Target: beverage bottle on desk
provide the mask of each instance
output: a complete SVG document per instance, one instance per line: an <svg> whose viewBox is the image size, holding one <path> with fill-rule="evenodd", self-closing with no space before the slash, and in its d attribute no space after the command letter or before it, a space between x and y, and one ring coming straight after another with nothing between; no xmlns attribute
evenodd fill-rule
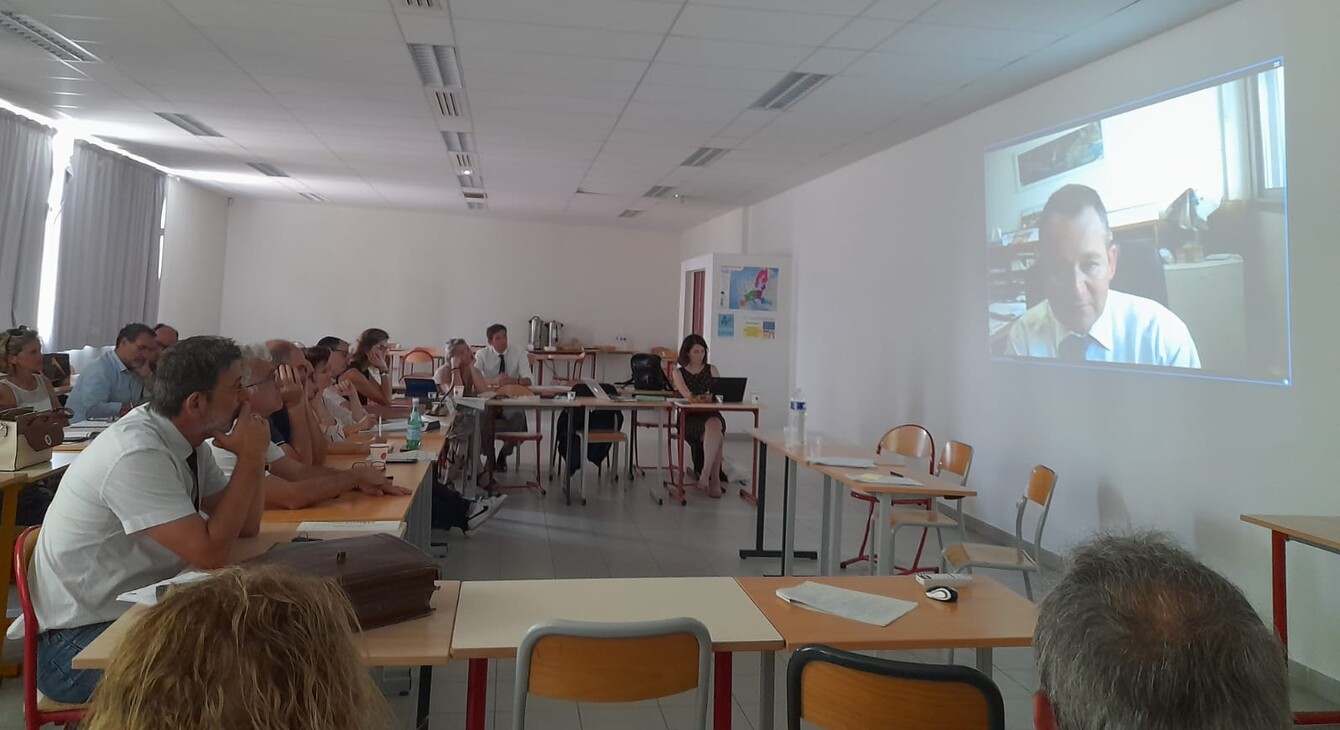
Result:
<svg viewBox="0 0 1340 730"><path fill-rule="evenodd" d="M419 407L419 400L416 398L412 400L412 404L407 426L405 451L413 451L419 449L421 440L423 423Z"/></svg>
<svg viewBox="0 0 1340 730"><path fill-rule="evenodd" d="M789 403L787 424L785 432L787 446L798 446L805 443L805 429L806 403L802 391L798 388L793 393Z"/></svg>

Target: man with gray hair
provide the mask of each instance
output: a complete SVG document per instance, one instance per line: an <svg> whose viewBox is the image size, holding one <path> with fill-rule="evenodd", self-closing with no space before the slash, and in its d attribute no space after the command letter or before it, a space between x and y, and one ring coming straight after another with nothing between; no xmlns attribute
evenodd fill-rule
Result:
<svg viewBox="0 0 1340 730"><path fill-rule="evenodd" d="M1041 730L1283 730L1291 727L1285 654L1277 638L1263 623L1239 589L1160 533L1146 533L1124 536L1099 536L1075 550L1067 573L1041 604L1034 640L1039 671L1039 687L1034 706L1035 727Z"/></svg>

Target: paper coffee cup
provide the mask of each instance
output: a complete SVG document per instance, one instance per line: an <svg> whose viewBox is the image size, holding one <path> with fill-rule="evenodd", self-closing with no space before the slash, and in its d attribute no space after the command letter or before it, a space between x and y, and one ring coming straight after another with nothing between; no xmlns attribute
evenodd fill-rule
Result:
<svg viewBox="0 0 1340 730"><path fill-rule="evenodd" d="M375 443L369 445L369 451L368 460L374 462L385 462L390 452L390 447L389 443Z"/></svg>

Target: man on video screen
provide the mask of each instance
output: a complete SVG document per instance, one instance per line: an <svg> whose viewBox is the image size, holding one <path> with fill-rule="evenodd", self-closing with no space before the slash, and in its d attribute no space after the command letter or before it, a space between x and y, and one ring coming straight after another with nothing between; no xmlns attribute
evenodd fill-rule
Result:
<svg viewBox="0 0 1340 730"><path fill-rule="evenodd" d="M1031 308L1011 325L1005 350L1007 355L1052 358L1073 362L1094 361L1200 369L1201 365L1196 348L1185 322L1156 301L1110 289L1120 253L1110 231L1106 209L1098 193L1087 186L1070 184L1058 189L1047 201L1040 218L1037 266L1047 299Z"/></svg>

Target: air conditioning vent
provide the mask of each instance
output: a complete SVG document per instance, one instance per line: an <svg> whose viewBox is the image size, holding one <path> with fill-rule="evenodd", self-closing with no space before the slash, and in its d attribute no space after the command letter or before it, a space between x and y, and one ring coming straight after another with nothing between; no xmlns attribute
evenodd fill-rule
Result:
<svg viewBox="0 0 1340 730"><path fill-rule="evenodd" d="M463 96L456 92L442 91L432 92L438 114L443 117L455 119L465 117L464 100Z"/></svg>
<svg viewBox="0 0 1340 730"><path fill-rule="evenodd" d="M682 166L697 167L705 167L726 154L729 150L723 148L701 147L681 163Z"/></svg>
<svg viewBox="0 0 1340 730"><path fill-rule="evenodd" d="M447 131L442 133L443 138L447 147L451 152L458 153L462 152L469 153L477 152L476 151L472 133L466 132L461 132Z"/></svg>
<svg viewBox="0 0 1340 730"><path fill-rule="evenodd" d="M462 84L459 69L459 62L455 47L443 45L411 43L408 48L424 87L446 87L459 88Z"/></svg>
<svg viewBox="0 0 1340 730"><path fill-rule="evenodd" d="M644 193L643 197L656 198L662 198L674 192L675 188L671 186L662 186L658 185L650 188Z"/></svg>
<svg viewBox="0 0 1340 730"><path fill-rule="evenodd" d="M784 110L790 107L819 85L829 79L831 75L811 73L791 72L781 81L776 84L751 105L750 109Z"/></svg>
<svg viewBox="0 0 1340 730"><path fill-rule="evenodd" d="M483 200L487 199L487 193L481 190L465 190L463 193L464 197L469 200Z"/></svg>
<svg viewBox="0 0 1340 730"><path fill-rule="evenodd" d="M642 214L645 211L633 209L626 209L619 214L618 218L634 218Z"/></svg>
<svg viewBox="0 0 1340 730"><path fill-rule="evenodd" d="M459 169L473 169L478 166L478 162L471 154L465 153L458 153L453 155L455 166Z"/></svg>
<svg viewBox="0 0 1340 730"><path fill-rule="evenodd" d="M299 195L303 198L311 202L326 202L325 198L318 194L306 192L300 192Z"/></svg>
<svg viewBox="0 0 1340 730"><path fill-rule="evenodd" d="M467 208L470 210L479 211L488 210L488 206L486 202L467 201Z"/></svg>
<svg viewBox="0 0 1340 730"><path fill-rule="evenodd" d="M156 115L194 135L204 137L223 137L222 134L190 115L174 113L156 113Z"/></svg>
<svg viewBox="0 0 1340 730"><path fill-rule="evenodd" d="M414 10L421 10L438 11L446 9L446 0L403 0L403 8Z"/></svg>
<svg viewBox="0 0 1340 730"><path fill-rule="evenodd" d="M76 43L29 16L13 12L0 12L0 27L35 45L60 61L69 62L98 62L99 59Z"/></svg>
<svg viewBox="0 0 1340 730"><path fill-rule="evenodd" d="M245 163L249 166L267 176L274 177L290 177L287 173L274 166L267 163L254 162L252 163Z"/></svg>
<svg viewBox="0 0 1340 730"><path fill-rule="evenodd" d="M472 175L458 174L457 177L458 182L462 188L480 188L484 187L484 181L482 175L477 172L472 172Z"/></svg>

